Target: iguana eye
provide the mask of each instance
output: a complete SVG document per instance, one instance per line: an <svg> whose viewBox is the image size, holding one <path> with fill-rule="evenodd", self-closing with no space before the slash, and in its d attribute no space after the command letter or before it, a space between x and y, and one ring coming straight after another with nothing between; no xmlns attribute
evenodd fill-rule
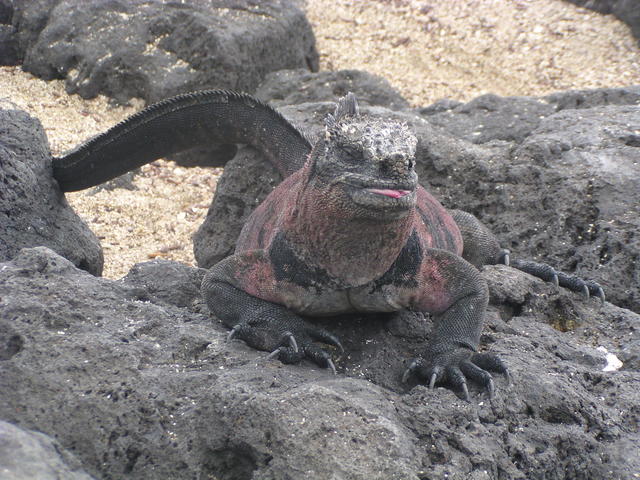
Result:
<svg viewBox="0 0 640 480"><path fill-rule="evenodd" d="M348 147L343 147L339 150L341 150L341 158L345 161L352 163L356 163L360 161L363 155L358 151L352 148Z"/></svg>

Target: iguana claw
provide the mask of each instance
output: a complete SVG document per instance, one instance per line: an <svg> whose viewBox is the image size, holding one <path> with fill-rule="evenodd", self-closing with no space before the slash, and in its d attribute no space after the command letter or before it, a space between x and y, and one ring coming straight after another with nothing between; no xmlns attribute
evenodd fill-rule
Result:
<svg viewBox="0 0 640 480"><path fill-rule="evenodd" d="M284 335L288 340L291 348L295 351L293 352L297 352L299 351L298 346L296 340L294 336L291 332L285 332Z"/></svg>
<svg viewBox="0 0 640 480"><path fill-rule="evenodd" d="M600 299L601 303L604 303L606 298L603 290L601 286L597 283L593 281L586 281L585 284L588 289L589 294Z"/></svg>
<svg viewBox="0 0 640 480"><path fill-rule="evenodd" d="M589 299L590 295L589 290L587 285L586 284L582 286L581 292L583 296L585 299Z"/></svg>
<svg viewBox="0 0 640 480"><path fill-rule="evenodd" d="M437 368L436 368L430 379L429 386L430 389L434 389L435 388L435 384L438 376L439 369Z"/></svg>
<svg viewBox="0 0 640 480"><path fill-rule="evenodd" d="M488 383L487 388L488 394L490 399L493 398L495 391L495 386L492 378L490 378Z"/></svg>
<svg viewBox="0 0 640 480"><path fill-rule="evenodd" d="M462 382L461 387L462 385L463 396L464 400L468 402L472 401L471 400L467 385L467 383L466 382Z"/></svg>
<svg viewBox="0 0 640 480"><path fill-rule="evenodd" d="M325 330L319 329L317 331L312 333L311 336L316 340L335 347L339 349L342 355L344 352L344 348L341 343L339 339L334 335Z"/></svg>
<svg viewBox="0 0 640 480"><path fill-rule="evenodd" d="M231 330L227 336L226 339L227 342L231 341L232 339L236 337L237 334L241 328L241 326L240 324L236 324Z"/></svg>
<svg viewBox="0 0 640 480"><path fill-rule="evenodd" d="M283 347L278 347L267 356L267 360L268 360L279 357L280 353L283 351Z"/></svg>
<svg viewBox="0 0 640 480"><path fill-rule="evenodd" d="M418 366L418 360L414 359L407 369L404 372L402 378L402 383L406 383L413 372Z"/></svg>
<svg viewBox="0 0 640 480"><path fill-rule="evenodd" d="M332 371L334 375L337 375L337 371L335 366L332 360L329 358L328 360L327 358L328 369L329 367Z"/></svg>
<svg viewBox="0 0 640 480"><path fill-rule="evenodd" d="M498 259L498 263L501 263L507 266L511 265L510 264L510 250L506 249L502 249L502 251L501 251Z"/></svg>

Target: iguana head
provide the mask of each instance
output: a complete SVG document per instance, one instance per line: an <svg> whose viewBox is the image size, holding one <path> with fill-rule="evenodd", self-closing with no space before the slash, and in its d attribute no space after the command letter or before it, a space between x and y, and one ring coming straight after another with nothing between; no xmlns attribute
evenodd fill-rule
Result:
<svg viewBox="0 0 640 480"><path fill-rule="evenodd" d="M315 187L323 189L333 202L341 202L356 217L376 219L395 219L405 217L416 204L417 175L414 169L414 161L417 139L405 124L399 122L379 119L359 114L356 98L350 93L339 101L334 114L327 117L324 137L315 145L311 157Z"/></svg>

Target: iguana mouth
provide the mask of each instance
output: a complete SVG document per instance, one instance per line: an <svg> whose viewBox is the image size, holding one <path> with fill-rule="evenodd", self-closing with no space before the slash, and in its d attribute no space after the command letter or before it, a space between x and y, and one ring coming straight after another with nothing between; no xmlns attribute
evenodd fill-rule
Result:
<svg viewBox="0 0 640 480"><path fill-rule="evenodd" d="M410 194L413 190L395 189L368 188L367 190L372 193L382 195L393 198L400 198Z"/></svg>
<svg viewBox="0 0 640 480"><path fill-rule="evenodd" d="M377 211L397 212L399 214L407 211L415 206L417 195L417 190L408 185L388 186L359 186L351 185L352 187L350 194L351 198L356 205Z"/></svg>
<svg viewBox="0 0 640 480"><path fill-rule="evenodd" d="M344 185L349 195L355 204L374 210L381 210L401 212L409 210L415 206L417 197L417 182L410 178L395 182L391 181L386 182L374 181L369 177L348 173L335 179L332 183L339 183Z"/></svg>

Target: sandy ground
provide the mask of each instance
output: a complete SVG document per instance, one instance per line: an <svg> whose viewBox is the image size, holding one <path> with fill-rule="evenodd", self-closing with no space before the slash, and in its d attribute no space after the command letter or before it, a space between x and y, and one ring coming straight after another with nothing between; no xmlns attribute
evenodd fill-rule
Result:
<svg viewBox="0 0 640 480"><path fill-rule="evenodd" d="M640 83L640 48L627 27L611 16L603 16L557 0L458 0L447 2L429 2L413 0L307 0L306 11L315 31L323 70L354 68L366 70L385 77L414 105L427 105L443 97L465 101L487 92L503 95L543 95L557 90L622 86ZM145 167L134 183L138 190L92 190L68 195L69 201L101 239L105 254L105 277L120 278L135 263L158 257L176 260L194 265L191 237L205 216L220 170L175 168L170 162L158 161ZM140 100L126 107L111 107L105 97L88 100L66 94L62 81L44 82L14 67L0 67L0 108L16 106L39 118L47 132L53 154L57 155L111 126L142 107Z"/></svg>

